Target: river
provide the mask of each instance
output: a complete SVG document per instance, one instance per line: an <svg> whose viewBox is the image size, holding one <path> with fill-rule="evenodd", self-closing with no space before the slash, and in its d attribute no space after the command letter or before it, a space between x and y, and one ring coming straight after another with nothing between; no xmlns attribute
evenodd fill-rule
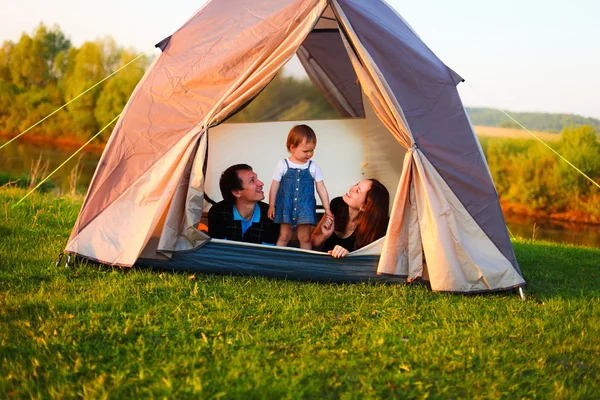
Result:
<svg viewBox="0 0 600 400"><path fill-rule="evenodd" d="M529 239L534 239L588 246L589 247L600 247L600 225L577 223L572 223L550 220L538 220L514 214L506 214L505 216L508 228L514 236ZM71 150L52 148L45 145L28 143L17 140L0 150L0 172L6 172L17 177L28 173L33 165L41 156L43 163L48 163L47 173L52 171L73 154L75 150ZM56 186L55 193L66 193L70 191L69 178L79 159L81 171L77 183L79 190L84 191L90 183L100 156L99 152L82 152L59 170L51 179ZM0 144L6 143L6 139L0 139Z"/></svg>
<svg viewBox="0 0 600 400"><path fill-rule="evenodd" d="M20 141L17 139L5 147L0 150L0 172L5 172L17 177L28 175L36 161L41 158L41 166L48 164L45 176L53 171L74 153L78 149L65 149L50 147L46 144L38 144ZM69 177L79 162L80 173L77 183L78 190L83 192L90 183L101 154L98 152L90 152L82 151L55 173L50 180L55 184L57 193L68 193L70 189ZM7 143L6 139L0 138L0 145Z"/></svg>

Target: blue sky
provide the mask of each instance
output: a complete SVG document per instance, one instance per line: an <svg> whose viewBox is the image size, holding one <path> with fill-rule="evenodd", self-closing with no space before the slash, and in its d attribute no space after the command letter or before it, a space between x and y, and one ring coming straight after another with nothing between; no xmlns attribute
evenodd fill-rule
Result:
<svg viewBox="0 0 600 400"><path fill-rule="evenodd" d="M468 81L458 86L466 106L488 106L513 111L529 111L573 113L589 117L600 118L600 23L600 1L584 0L559 1L553 0L507 0L495 2L468 0L388 0L390 4L402 15L428 45L444 62ZM17 41L22 32L32 33L41 20L47 25L58 24L77 47L85 41L109 35L121 45L143 51L178 29L204 2L190 0L148 1L105 0L101 2L62 0L45 1L33 0L0 0L0 41L8 40Z"/></svg>

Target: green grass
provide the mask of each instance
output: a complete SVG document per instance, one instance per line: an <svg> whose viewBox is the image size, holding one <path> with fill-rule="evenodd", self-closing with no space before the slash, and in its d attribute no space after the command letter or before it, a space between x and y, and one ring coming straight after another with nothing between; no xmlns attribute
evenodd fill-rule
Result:
<svg viewBox="0 0 600 400"><path fill-rule="evenodd" d="M516 253L530 289L540 300L521 301L514 293L472 296L437 294L421 286L359 284L355 285L305 283L261 278L182 274L134 269L124 270L84 263L67 268L53 266L57 255L64 247L82 200L35 193L18 208L10 207L26 193L23 189L0 188L0 398L12 396L19 398L357 398L597 398L600 391L600 249L515 241Z"/></svg>

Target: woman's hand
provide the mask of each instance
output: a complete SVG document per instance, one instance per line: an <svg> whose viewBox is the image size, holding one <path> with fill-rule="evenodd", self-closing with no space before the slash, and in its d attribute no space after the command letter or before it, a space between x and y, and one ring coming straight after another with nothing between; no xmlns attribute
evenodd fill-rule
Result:
<svg viewBox="0 0 600 400"><path fill-rule="evenodd" d="M321 223L321 230L324 235L328 238L331 236L334 230L335 223L334 222L334 217L333 215L330 211L328 214L324 214L323 219Z"/></svg>
<svg viewBox="0 0 600 400"><path fill-rule="evenodd" d="M349 251L343 247L339 245L336 245L333 249L333 250L328 251L329 254L335 258L342 258L349 254Z"/></svg>
<svg viewBox="0 0 600 400"><path fill-rule="evenodd" d="M334 216L325 214L322 218L317 226L313 232L311 236L311 240L313 249L317 249L321 247L326 240L333 234L334 230Z"/></svg>

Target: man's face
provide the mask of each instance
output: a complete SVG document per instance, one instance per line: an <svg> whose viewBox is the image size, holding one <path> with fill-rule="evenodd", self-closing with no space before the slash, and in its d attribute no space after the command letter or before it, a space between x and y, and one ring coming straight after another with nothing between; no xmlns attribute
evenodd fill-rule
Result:
<svg viewBox="0 0 600 400"><path fill-rule="evenodd" d="M240 170L236 172L238 177L242 183L242 190L236 190L232 192L237 199L247 202L255 202L262 201L265 197L263 190L264 183L257 178L257 174L251 170Z"/></svg>

